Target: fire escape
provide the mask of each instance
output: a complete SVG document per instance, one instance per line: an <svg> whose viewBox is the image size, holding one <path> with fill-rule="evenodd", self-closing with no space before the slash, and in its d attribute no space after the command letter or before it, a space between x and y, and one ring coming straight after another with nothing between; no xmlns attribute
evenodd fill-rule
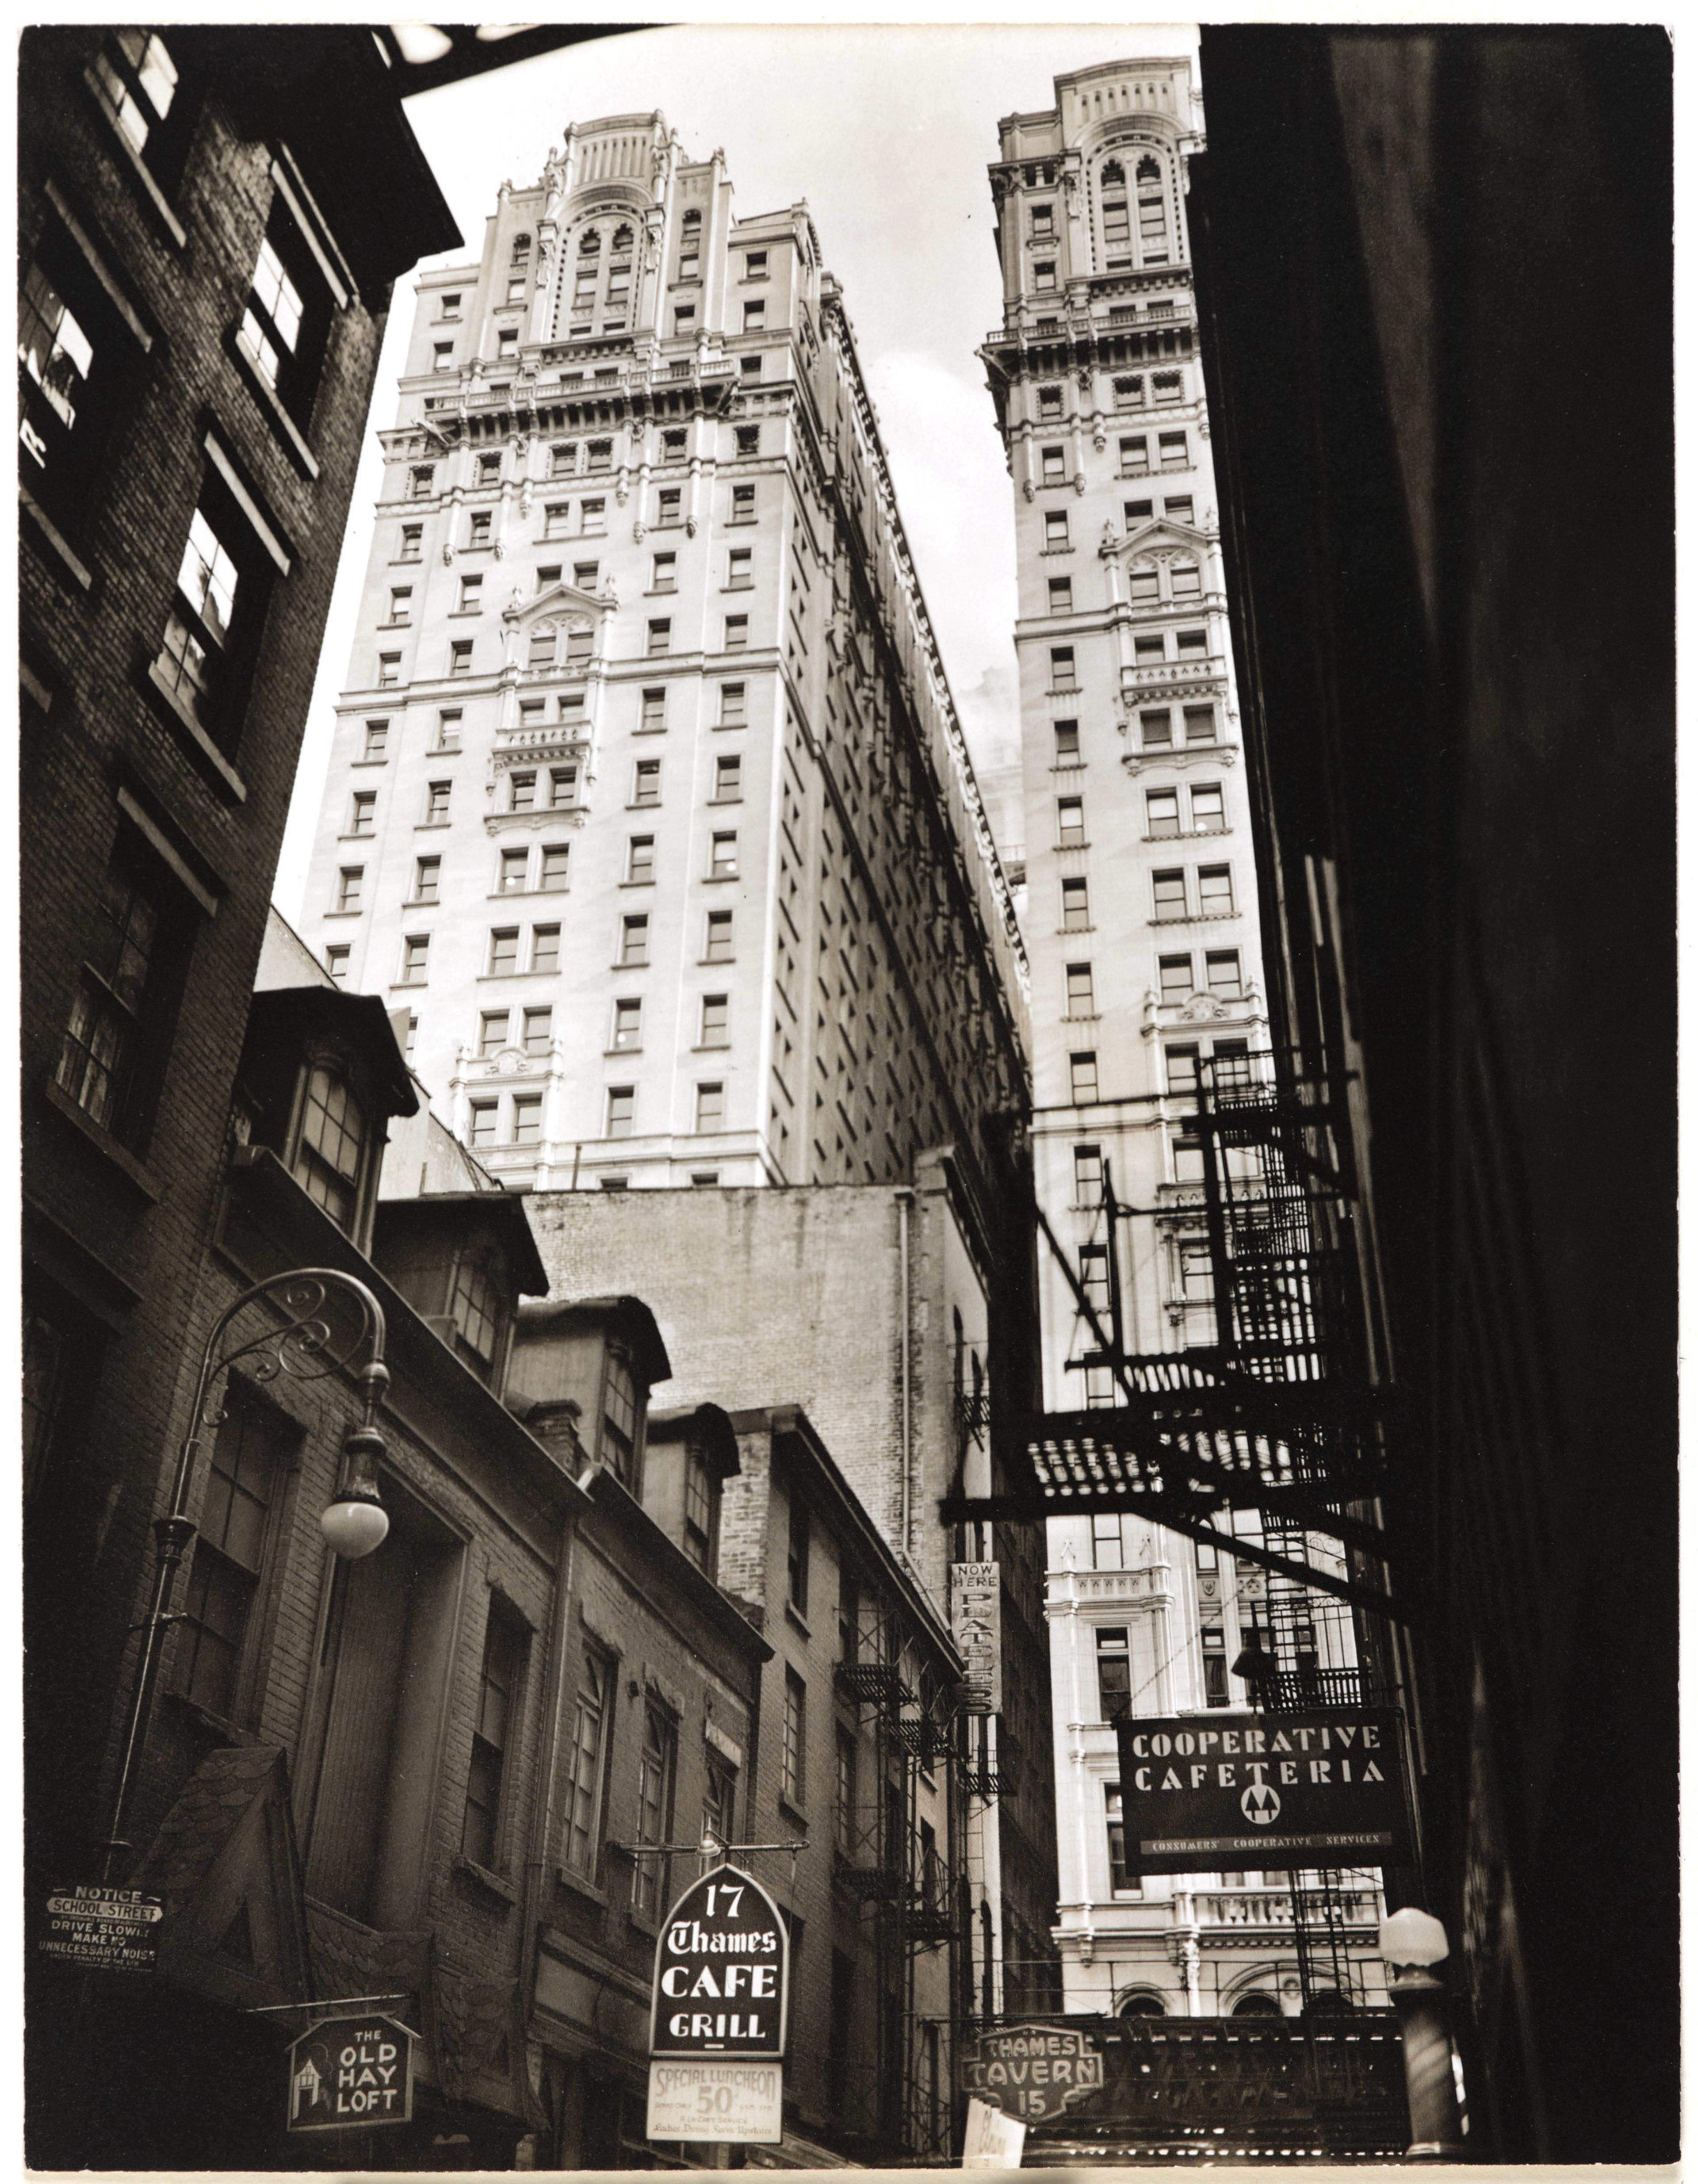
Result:
<svg viewBox="0 0 1698 2184"><path fill-rule="evenodd" d="M964 1940L949 1830L940 1838L918 1813L920 1777L954 1765L955 1690L924 1670L894 1624L862 1604L854 1658L839 1662L834 1673L838 1693L855 1708L864 1733L871 1730L873 1759L870 1793L860 1789L835 1851L834 1885L872 1915L877 2018L873 2081L857 2089L856 2107L878 2118L877 2150L885 2155L932 2153L933 2109L940 2098L947 2112L947 2082L934 2089L924 2075L914 1975L920 1953L955 1947Z"/></svg>
<svg viewBox="0 0 1698 2184"><path fill-rule="evenodd" d="M1234 1669L1264 1711L1395 1702L1385 1669L1404 1607L1391 1592L1377 1499L1386 1484L1388 1389L1382 1384L1372 1269L1364 1262L1343 1084L1308 1079L1283 1057L1255 1057L1262 1071L1201 1060L1192 1112L1180 1122L1195 1178L1148 1208L1120 1204L1105 1163L1101 1189L1107 1283L1093 1292L1039 1210L1038 1225L1072 1293L1091 1346L1074 1366L1109 1378L1107 1405L995 1420L994 1492L973 1498L957 1488L942 1506L944 1521L1027 1522L1088 1513L1131 1512L1260 1569L1264 1598ZM1305 2012L1351 1995L1343 1873L1307 1871L1291 1875L1294 1936ZM1154 1223L1154 1245L1183 1268L1181 1348L1129 1351L1124 1338L1121 1230L1132 1223ZM1233 1524L1233 1512L1255 1512L1253 1537Z"/></svg>

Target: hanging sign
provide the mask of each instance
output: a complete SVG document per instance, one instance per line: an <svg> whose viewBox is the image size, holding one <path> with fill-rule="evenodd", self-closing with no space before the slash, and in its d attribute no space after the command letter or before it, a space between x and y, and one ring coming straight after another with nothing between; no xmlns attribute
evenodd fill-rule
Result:
<svg viewBox="0 0 1698 2184"><path fill-rule="evenodd" d="M652 2140L706 2142L780 2144L782 2140L782 2064L778 2062L687 2062L655 2059L650 2063L645 2135Z"/></svg>
<svg viewBox="0 0 1698 2184"><path fill-rule="evenodd" d="M721 2060L731 2058L780 2059L784 2053L788 1992L788 1940L777 1906L759 1883L737 1868L721 1864L680 1896L662 1928L656 1951L650 2028L650 2056Z"/></svg>
<svg viewBox="0 0 1698 2184"><path fill-rule="evenodd" d="M312 2131L408 2123L412 2118L415 2035L396 2019L367 2014L321 2020L290 2046L287 2129L290 2131Z"/></svg>
<svg viewBox="0 0 1698 2184"><path fill-rule="evenodd" d="M1104 2052L1094 2034L1081 2029L1035 2024L967 2036L957 2042L957 2085L971 2100L989 2104L1027 2126L1061 2115L1066 2109L1101 2090L1104 2081Z"/></svg>
<svg viewBox="0 0 1698 2184"><path fill-rule="evenodd" d="M966 1664L964 1711L971 1713L993 1713L1001 1711L1000 1572L995 1561L952 1563L950 1572L950 1632Z"/></svg>
<svg viewBox="0 0 1698 2184"><path fill-rule="evenodd" d="M156 1963L159 1923L164 1915L162 1898L138 1892L87 1885L70 1885L54 1891L47 1898L46 1923L36 1941L42 1954L89 1969L152 1971Z"/></svg>
<svg viewBox="0 0 1698 2184"><path fill-rule="evenodd" d="M1403 1863L1410 1858L1398 1720L1390 1708L1333 1708L1299 1713L1217 1713L1162 1719L1125 1718L1117 1722L1127 1871L1144 1873Z"/></svg>

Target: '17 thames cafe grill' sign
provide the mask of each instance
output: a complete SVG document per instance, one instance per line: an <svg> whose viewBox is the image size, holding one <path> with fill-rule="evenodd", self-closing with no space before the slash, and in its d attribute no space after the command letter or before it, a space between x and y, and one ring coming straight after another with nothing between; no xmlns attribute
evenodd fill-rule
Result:
<svg viewBox="0 0 1698 2184"><path fill-rule="evenodd" d="M1172 1718L1124 1718L1117 1722L1127 1870L1136 1874L1305 1865L1398 1864L1409 1857L1397 1715L1385 1708L1342 1708L1297 1713L1212 1713Z"/></svg>
<svg viewBox="0 0 1698 2184"><path fill-rule="evenodd" d="M760 1884L738 1869L721 1864L681 1895L661 1930L656 1953L651 2019L649 2091L646 2134L650 2139L771 2143L781 2142L782 2077L788 1998L788 1936L777 1907Z"/></svg>

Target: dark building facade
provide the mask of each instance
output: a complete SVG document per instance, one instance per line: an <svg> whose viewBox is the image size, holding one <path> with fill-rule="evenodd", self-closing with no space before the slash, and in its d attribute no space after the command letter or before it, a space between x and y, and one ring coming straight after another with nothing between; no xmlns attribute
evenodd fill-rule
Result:
<svg viewBox="0 0 1698 2184"><path fill-rule="evenodd" d="M1374 32L1205 28L1210 149L1193 163L1191 220L1261 878L1273 1034L1289 1090L1329 1102L1332 1146L1353 1174L1372 1285L1361 1363L1387 1401L1392 1585L1414 1611L1397 1651L1414 1700L1427 1906L1445 1921L1475 2147L1496 2159L1667 2161L1676 2154L1673 746L1670 54L1665 33L1630 28Z"/></svg>

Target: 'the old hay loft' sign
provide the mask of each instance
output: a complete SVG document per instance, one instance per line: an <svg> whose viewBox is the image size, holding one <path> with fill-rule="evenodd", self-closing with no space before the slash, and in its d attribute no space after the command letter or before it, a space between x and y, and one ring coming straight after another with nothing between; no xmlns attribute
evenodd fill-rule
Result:
<svg viewBox="0 0 1698 2184"><path fill-rule="evenodd" d="M1213 1713L1162 1719L1126 1718L1117 1723L1127 1871L1135 1873L1201 1871L1297 1865L1395 1864L1409 1857L1397 1718L1390 1709L1362 1708L1287 1713Z"/></svg>

